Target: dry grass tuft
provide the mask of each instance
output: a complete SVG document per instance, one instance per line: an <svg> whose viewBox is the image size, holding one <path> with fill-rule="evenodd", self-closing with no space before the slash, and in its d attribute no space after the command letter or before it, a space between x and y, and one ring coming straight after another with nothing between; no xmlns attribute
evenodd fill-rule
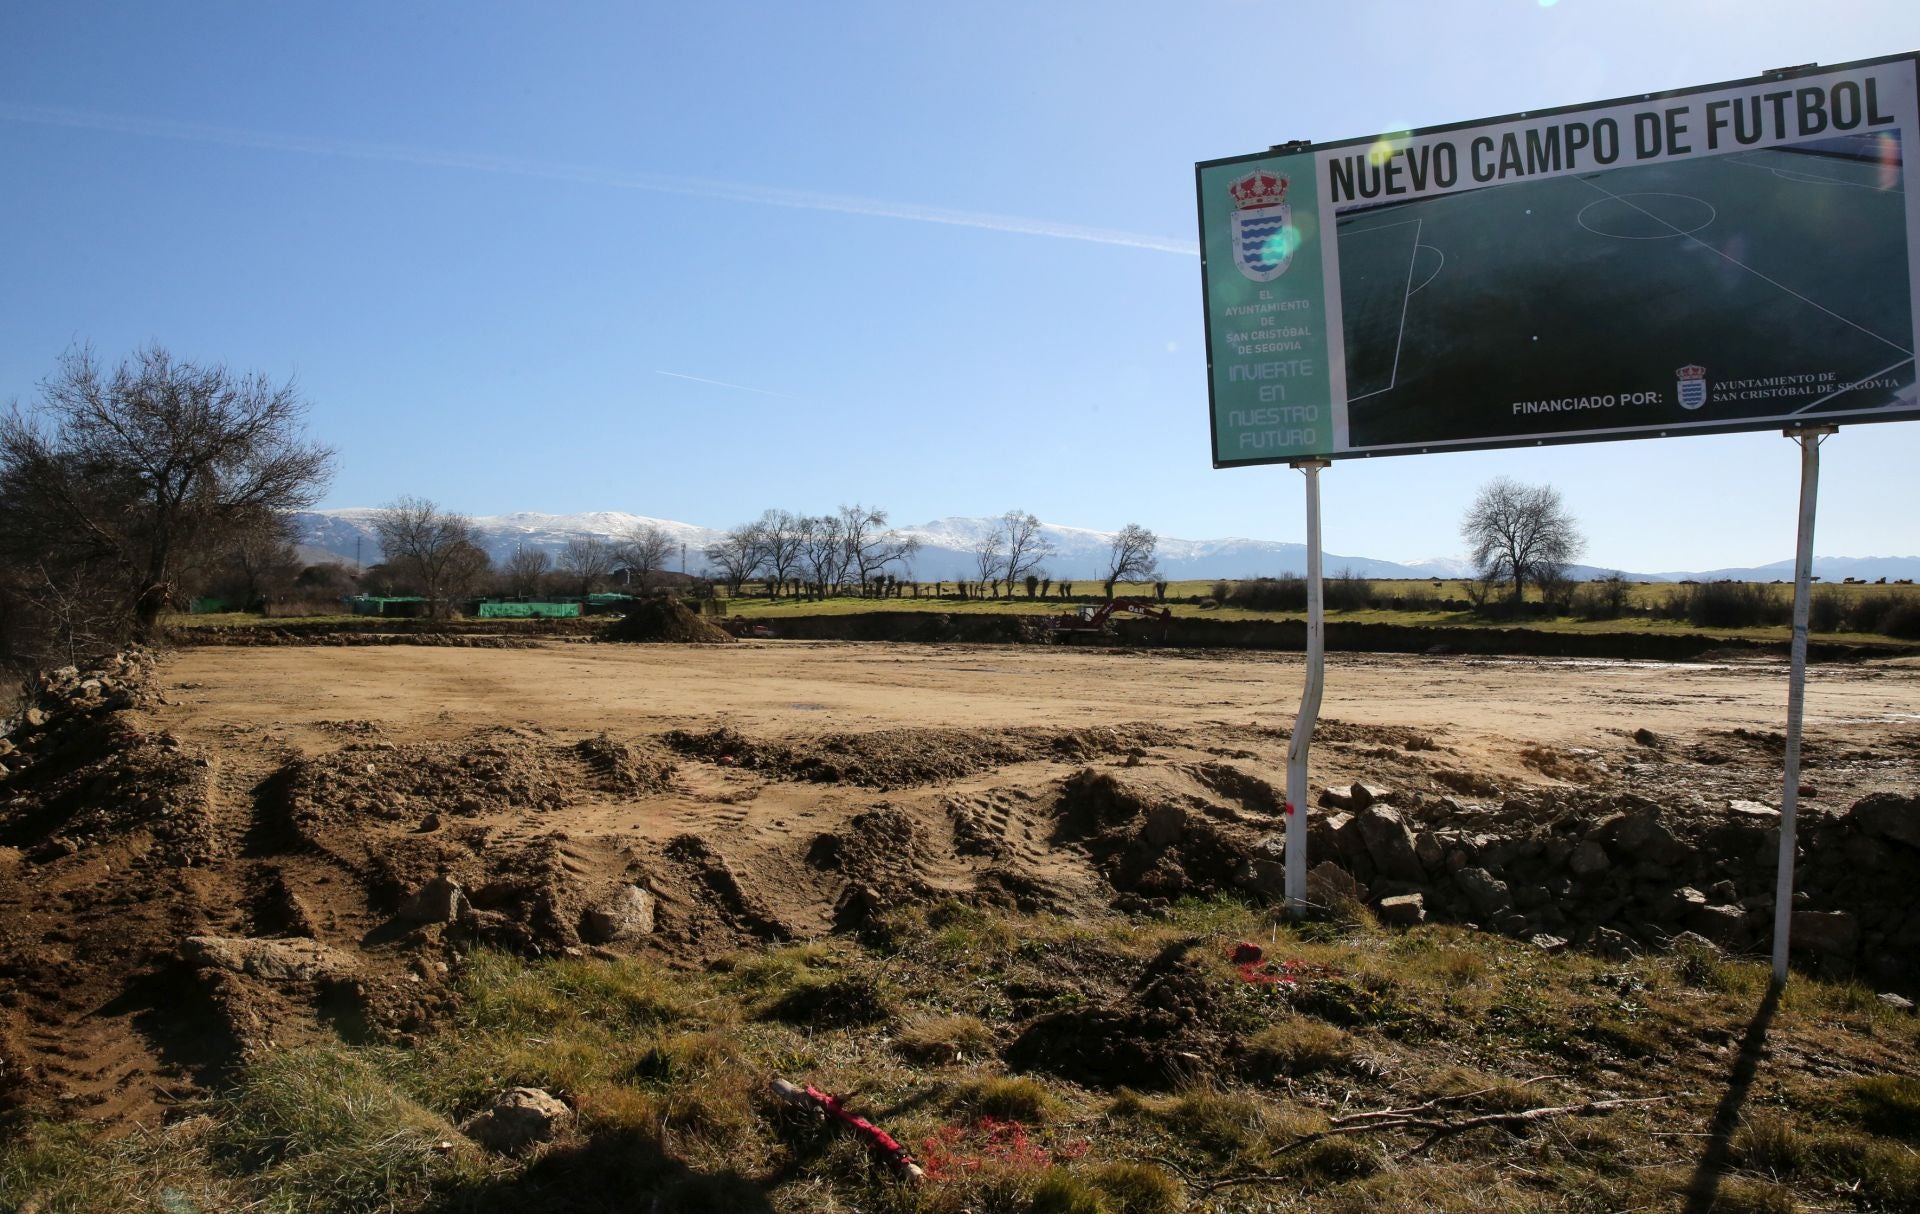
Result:
<svg viewBox="0 0 1920 1214"><path fill-rule="evenodd" d="M1107 1214L1107 1208L1099 1192L1079 1177L1062 1170L1055 1169L1047 1172L1035 1184L1026 1208L1026 1214Z"/></svg>
<svg viewBox="0 0 1920 1214"><path fill-rule="evenodd" d="M284 1193L289 1200L302 1193L326 1193L339 1209L371 1209L407 1205L426 1198L437 1181L452 1178L461 1158L437 1151L437 1143L457 1138L450 1124L405 1096L371 1066L366 1056L341 1049L315 1048L282 1051L251 1067L244 1081L224 1103L217 1118L219 1152L235 1157L256 1173L256 1183L271 1193Z"/></svg>
<svg viewBox="0 0 1920 1214"><path fill-rule="evenodd" d="M1445 1097L1458 1101L1461 1107L1481 1112L1500 1113L1519 1111L1553 1103L1551 1097L1535 1085L1466 1068L1453 1067L1439 1072L1424 1085L1424 1096L1429 1099Z"/></svg>
<svg viewBox="0 0 1920 1214"><path fill-rule="evenodd" d="M1160 1118L1175 1132L1188 1138L1194 1147L1219 1156L1231 1156L1246 1152L1264 1139L1267 1131L1268 1115L1264 1105L1247 1094L1223 1091L1209 1086L1195 1086L1187 1089L1169 1104L1157 1111Z"/></svg>
<svg viewBox="0 0 1920 1214"><path fill-rule="evenodd" d="M1155 1165L1132 1162L1109 1163L1093 1170L1090 1181L1105 1199L1105 1208L1108 1214L1173 1214L1181 1208L1184 1194L1179 1183Z"/></svg>
<svg viewBox="0 0 1920 1214"><path fill-rule="evenodd" d="M1061 1102L1037 1081L1023 1077L995 1077L977 1080L965 1085L955 1093L954 1104L965 1109L976 1118L992 1118L998 1121L1042 1125L1053 1119L1061 1110Z"/></svg>
<svg viewBox="0 0 1920 1214"><path fill-rule="evenodd" d="M1779 1117L1762 1115L1747 1119L1736 1132L1732 1141L1732 1157L1741 1167L1777 1178L1798 1174L1810 1159L1809 1145L1799 1131Z"/></svg>
<svg viewBox="0 0 1920 1214"><path fill-rule="evenodd" d="M1348 1064L1353 1058L1353 1044L1349 1035L1339 1028L1307 1017L1289 1016L1258 1031L1246 1041L1245 1048L1249 1063L1258 1073L1270 1076L1304 1077L1318 1072L1337 1069Z"/></svg>
<svg viewBox="0 0 1920 1214"><path fill-rule="evenodd" d="M1732 1176L1721 1178L1711 1208L1713 1214L1795 1214L1804 1209L1790 1189L1775 1183L1749 1177Z"/></svg>
<svg viewBox="0 0 1920 1214"><path fill-rule="evenodd" d="M894 1048L909 1060L930 1065L950 1065L984 1058L992 1052L994 1042L991 1031L978 1018L968 1015L954 1015L920 1019L909 1025L895 1039Z"/></svg>

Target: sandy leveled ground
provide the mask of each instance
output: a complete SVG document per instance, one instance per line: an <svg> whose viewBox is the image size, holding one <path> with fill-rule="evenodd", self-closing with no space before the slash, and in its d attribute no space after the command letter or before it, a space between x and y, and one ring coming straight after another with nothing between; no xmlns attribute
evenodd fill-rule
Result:
<svg viewBox="0 0 1920 1214"><path fill-rule="evenodd" d="M561 644L515 651L415 647L203 649L182 651L163 672L176 706L164 722L184 734L266 728L302 749L330 750L338 740L316 724L359 719L414 736L450 736L484 725L519 725L566 733L632 733L723 722L748 733L792 734L908 727L1086 726L1145 720L1176 727L1290 727L1298 707L1305 663L1298 654L1217 654L1000 646L753 642L718 647ZM1784 730L1788 679L1785 663L1686 664L1334 654L1328 660L1322 718L1439 732L1465 751L1494 761L1527 745L1578 747L1616 745L1623 730L1682 734L1715 729ZM1824 733L1920 724L1920 662L1903 660L1812 667L1808 679L1806 727Z"/></svg>

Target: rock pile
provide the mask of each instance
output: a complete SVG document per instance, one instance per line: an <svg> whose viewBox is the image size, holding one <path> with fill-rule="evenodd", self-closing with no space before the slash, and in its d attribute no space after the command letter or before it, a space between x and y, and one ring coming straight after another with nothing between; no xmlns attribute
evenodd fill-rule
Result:
<svg viewBox="0 0 1920 1214"><path fill-rule="evenodd" d="M1369 904L1384 922L1411 925L1431 918L1478 926L1553 948L1573 946L1609 952L1665 946L1686 932L1729 952L1765 952L1771 939L1779 835L1778 812L1744 803L1713 810L1674 808L1632 794L1546 789L1489 808L1358 784L1324 791L1309 819L1310 890L1327 902L1349 899ZM1920 982L1920 906L1910 893L1920 882L1920 797L1875 792L1840 813L1801 809L1792 942L1811 964L1899 982ZM1087 770L1063 783L1059 810L1063 827L1083 834L1123 905L1231 888L1276 900L1284 895L1284 832L1200 817L1188 806L1155 800L1111 773Z"/></svg>
<svg viewBox="0 0 1920 1214"><path fill-rule="evenodd" d="M141 731L124 714L129 709L162 701L152 685L153 656L138 648L100 659L86 668L70 666L37 675L22 711L0 725L0 843L20 847L29 859L43 861L67 856L142 828L151 832L158 845L156 858L167 864L193 864L210 859L215 849L205 809L206 760L185 754L173 733Z"/></svg>
<svg viewBox="0 0 1920 1214"><path fill-rule="evenodd" d="M1338 808L1340 797L1312 825L1308 854L1336 861L1363 886L1386 918L1408 921L1413 897L1425 912L1552 944L1619 949L1623 944L1656 945L1689 931L1729 951L1763 950L1771 936L1779 840L1778 813L1762 819L1744 807L1714 815L1672 813L1641 797L1546 792L1490 812L1470 813L1447 798L1410 798L1404 812L1376 793L1357 811ZM1909 894L1920 874L1920 799L1882 793L1865 798L1843 813L1806 813L1800 820L1793 938L1796 948L1828 963L1855 964L1867 972L1896 977L1920 948L1920 911ZM1242 878L1271 891L1271 873L1250 863Z"/></svg>

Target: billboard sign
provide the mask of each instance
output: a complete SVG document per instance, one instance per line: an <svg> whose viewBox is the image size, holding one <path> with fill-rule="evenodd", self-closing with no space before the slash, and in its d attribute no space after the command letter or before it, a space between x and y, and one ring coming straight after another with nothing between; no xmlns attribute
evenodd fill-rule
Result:
<svg viewBox="0 0 1920 1214"><path fill-rule="evenodd" d="M1205 162L1196 165L1215 466L1920 418L1914 363L1920 328L1913 302L1920 269L1920 182L1905 142L1920 139L1914 54L1665 93Z"/></svg>

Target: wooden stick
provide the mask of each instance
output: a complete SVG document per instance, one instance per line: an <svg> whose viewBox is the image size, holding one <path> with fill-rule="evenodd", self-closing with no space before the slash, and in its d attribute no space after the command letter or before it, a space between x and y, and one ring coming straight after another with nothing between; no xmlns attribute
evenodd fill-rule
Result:
<svg viewBox="0 0 1920 1214"><path fill-rule="evenodd" d="M1628 1106L1668 1101L1668 1096L1600 1100L1561 1106L1547 1106L1513 1112L1485 1114L1457 1120L1442 1120L1419 1115L1484 1093L1477 1092L1453 1097L1443 1097L1403 1109L1379 1110L1340 1117L1327 1129L1298 1137L1275 1149L1275 1154L1284 1154L1318 1141L1340 1135L1402 1129L1424 1130L1428 1136L1409 1153L1419 1155L1442 1139L1486 1126L1521 1126L1561 1116L1589 1116ZM1200 1177L1164 1156L1143 1156L1145 1160L1166 1166L1202 1196L1234 1186L1288 1181L1295 1178L1283 1173L1242 1174L1216 1178Z"/></svg>
<svg viewBox="0 0 1920 1214"><path fill-rule="evenodd" d="M770 1084L773 1093L783 1100L798 1107L809 1109L834 1119L849 1129L909 1183L916 1184L924 1180L924 1171L912 1158L906 1148L885 1131L864 1118L845 1109L841 1100L811 1085L797 1085L776 1077Z"/></svg>

